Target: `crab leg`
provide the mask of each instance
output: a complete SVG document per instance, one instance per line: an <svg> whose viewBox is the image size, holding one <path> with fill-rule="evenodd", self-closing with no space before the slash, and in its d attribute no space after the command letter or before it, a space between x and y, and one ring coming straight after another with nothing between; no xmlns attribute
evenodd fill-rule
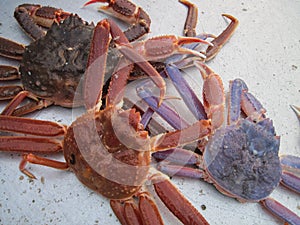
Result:
<svg viewBox="0 0 300 225"><path fill-rule="evenodd" d="M176 175L177 176L185 177L195 179L204 179L205 174L204 174L202 170L197 169L181 165L175 165L167 163L158 163L157 167L156 168L163 173L171 177ZM182 160L180 163L184 163ZM169 159L169 156L166 158Z"/></svg>
<svg viewBox="0 0 300 225"><path fill-rule="evenodd" d="M131 42L141 37L146 34L150 31L150 28L151 20L147 13L140 7L137 6L130 1L126 0L91 0L84 4L84 6L91 4L100 2L101 3L108 3L108 5L106 6L100 6L99 10L112 15L130 24L132 24L133 25L127 29L124 33L128 40Z"/></svg>
<svg viewBox="0 0 300 225"><path fill-rule="evenodd" d="M86 68L86 72L84 78L84 93L85 105L87 109L92 109L99 104L98 107L99 109L101 105L101 101L102 87L104 84L105 65L106 65L108 47L110 42L109 33L110 28L108 20L101 20L97 25L94 30L89 56Z"/></svg>
<svg viewBox="0 0 300 225"><path fill-rule="evenodd" d="M198 8L193 4L186 0L179 0L179 2L187 6L188 8L188 14L185 22L184 29L184 35L187 36L192 36L192 37L196 36L196 32L195 29L197 24L198 12Z"/></svg>
<svg viewBox="0 0 300 225"><path fill-rule="evenodd" d="M42 108L47 107L53 104L53 102L48 100L41 100L27 91L19 91L13 98L6 106L1 113L1 115L9 115L20 116L34 111ZM24 105L19 108L17 108L26 97L30 98L30 99L34 100L34 103L31 102ZM23 87L16 86L11 95L18 91L18 89L20 89ZM4 90L4 88L6 89L10 87L3 87Z"/></svg>
<svg viewBox="0 0 300 225"><path fill-rule="evenodd" d="M158 103L159 99L157 97L153 96L151 92L147 90L149 82L141 82L141 84L137 86L137 92L140 98L142 98L148 105L151 109L157 113L173 127L176 129L180 129L184 128L188 126L188 123L182 118L172 109L164 102L163 101L159 107L158 108ZM147 126L147 123L142 125Z"/></svg>
<svg viewBox="0 0 300 225"><path fill-rule="evenodd" d="M35 135L42 136L51 136L53 137L58 136L62 136L64 135L66 131L66 127L57 123L48 121L36 120L31 119L27 118L18 117L6 116L0 116L0 130L7 131L15 132L19 133Z"/></svg>
<svg viewBox="0 0 300 225"><path fill-rule="evenodd" d="M57 169L65 170L69 168L68 164L66 162L62 162L45 158L44 157L40 157L30 153L31 154L25 154L24 153L23 158L19 166L21 172L22 172L30 178L35 179L37 178L30 172L25 168L27 163L29 162L29 163L41 165L46 166Z"/></svg>
<svg viewBox="0 0 300 225"><path fill-rule="evenodd" d="M147 192L137 193L138 201L138 207L137 204L131 199L127 200L124 202L117 200L111 200L110 203L111 207L118 218L122 225L132 224L141 225L139 224L148 225L155 224L159 225L163 225L164 224L157 207L155 203L152 199Z"/></svg>
<svg viewBox="0 0 300 225"><path fill-rule="evenodd" d="M153 183L156 193L173 214L184 224L200 224L202 225L209 224L205 219L194 207L170 181L168 177L158 172L156 172L151 179Z"/></svg>
<svg viewBox="0 0 300 225"><path fill-rule="evenodd" d="M20 75L18 69L18 68L12 66L0 65L0 81L4 81L15 80L20 79Z"/></svg>
<svg viewBox="0 0 300 225"><path fill-rule="evenodd" d="M133 47L142 55L149 61L156 61L167 58L175 54L188 54L193 55L200 58L205 58L206 56L199 52L192 49L193 48L186 48L181 46L192 43L202 43L211 46L213 45L211 43L203 39L196 37L183 37L172 35L162 35L164 36L153 37L144 41L137 42L133 43Z"/></svg>
<svg viewBox="0 0 300 225"><path fill-rule="evenodd" d="M62 150L62 142L59 138L63 136L66 132L66 127L57 123L48 121L36 120L31 119L27 118L7 116L0 116L0 130L8 132L12 132L19 133L25 135L31 135L29 136L0 136L0 151L14 151L26 153L53 153L58 152ZM20 169L23 173L32 178L35 178L25 167L27 161L29 162L42 164L45 165L47 160L43 160L36 156L30 154L24 156L20 164ZM49 165L58 167L59 165L61 168L61 164L56 164L52 162Z"/></svg>
<svg viewBox="0 0 300 225"><path fill-rule="evenodd" d="M196 118L197 120L206 119L207 119L207 117L204 108L202 104L197 96L183 77L180 71L177 67L171 65L166 67L166 71L168 76L172 81L177 90L180 94L184 101L187 106Z"/></svg>
<svg viewBox="0 0 300 225"><path fill-rule="evenodd" d="M217 54L221 49L226 42L230 39L238 25L238 20L234 17L228 14L222 14L222 16L227 18L231 20L230 24L227 27L219 36L212 41L213 46L209 46L206 51L206 61L208 61L215 57Z"/></svg>
<svg viewBox="0 0 300 225"><path fill-rule="evenodd" d="M23 59L22 58L22 56L25 50L25 46L21 44L17 43L7 39L0 37L0 55L5 57L8 58L19 60Z"/></svg>
<svg viewBox="0 0 300 225"><path fill-rule="evenodd" d="M16 86L1 86L0 89L0 100L7 100L12 99L19 93L23 91L23 87L18 85L14 85Z"/></svg>
<svg viewBox="0 0 300 225"><path fill-rule="evenodd" d="M248 92L248 88L244 81L240 79L236 79L230 82L230 92L229 107L230 111L228 113L228 123L231 124L237 122L239 118L240 112L241 108L245 114L249 117L250 117L254 120L259 120L264 117L264 113L266 112L262 105L252 94Z"/></svg>
<svg viewBox="0 0 300 225"><path fill-rule="evenodd" d="M60 9L55 8L51 7L48 6L44 7L40 5L28 4L22 4L15 9L14 15L16 19L21 27L31 38L35 40L40 38L44 36L46 32L42 30L40 26L50 28L53 23L54 22L58 23L63 20L71 14L66 12L65 12Z"/></svg>
<svg viewBox="0 0 300 225"><path fill-rule="evenodd" d="M210 122L207 120L200 120L184 129L170 132L163 134L158 135L153 137L151 140L152 151L154 152L158 151L167 150L171 148L194 142L203 138L210 134L212 128Z"/></svg>
<svg viewBox="0 0 300 225"><path fill-rule="evenodd" d="M120 50L123 55L133 63L135 63L147 74L148 74L155 83L160 89L161 96L160 103L165 95L165 82L157 71L153 68L149 62L148 62L133 49L129 43L129 42L123 33L114 22L106 19L99 22L96 27L94 33L89 57L87 65L87 69L85 77L85 100L87 109L92 109L96 106L101 104L101 89L97 88L103 86L104 80L103 82L104 77L108 46L109 44L109 32L112 36L117 45L122 46ZM118 93L123 91L125 85L128 78L130 67L123 71L124 67L123 66L122 72L114 75L113 82L120 82L120 85L115 85L114 89L110 88L110 91ZM99 74L99 67L100 69L101 79L98 78ZM115 104L117 103L110 98L109 102L114 102Z"/></svg>
<svg viewBox="0 0 300 225"><path fill-rule="evenodd" d="M210 68L203 64L199 62L196 66L201 70L202 76L204 80L203 89L203 102L205 110L207 117L211 119L211 122L214 128L215 129L219 127L223 124L224 116L225 100L224 89L222 81L219 75L215 74Z"/></svg>
<svg viewBox="0 0 300 225"><path fill-rule="evenodd" d="M261 201L262 205L268 209L271 213L287 222L288 223L292 225L295 225L300 224L300 217L298 216L293 212L288 209L278 202L271 198L264 199L266 200Z"/></svg>
<svg viewBox="0 0 300 225"><path fill-rule="evenodd" d="M283 185L295 192L300 194L300 158L296 156L289 155L285 155L280 157L281 164L283 169L281 183Z"/></svg>
<svg viewBox="0 0 300 225"><path fill-rule="evenodd" d="M156 159L162 160L166 160L166 159L171 162L173 162L177 164L186 165L199 165L200 163L200 159L199 155L191 151L181 148L174 148L172 149L168 149L170 150L156 152L152 154Z"/></svg>

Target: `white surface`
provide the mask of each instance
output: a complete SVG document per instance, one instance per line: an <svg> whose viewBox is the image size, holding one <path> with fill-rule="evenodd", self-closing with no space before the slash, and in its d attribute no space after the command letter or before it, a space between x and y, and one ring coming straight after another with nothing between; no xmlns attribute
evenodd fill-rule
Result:
<svg viewBox="0 0 300 225"><path fill-rule="evenodd" d="M224 86L228 89L228 81L237 77L244 79L248 85L252 93L259 98L268 111L268 116L273 119L277 132L281 137L281 143L280 150L281 154L290 154L299 155L299 139L300 133L299 122L288 104L300 104L299 92L300 80L299 76L300 64L300 32L299 28L300 14L300 2L296 0L260 1L249 1L241 2L236 0L222 1L218 0L212 1L194 1L199 7L198 32L208 32L217 34L223 30L227 24L221 17L221 13L230 13L239 19L240 25L230 41L209 65L223 77ZM39 179L31 181L27 178L21 179L22 175L18 169L20 155L1 152L0 157L0 224L118 224L106 199L83 186L72 173L52 169L39 166L30 165L30 169L39 178L43 177L44 182ZM200 181L177 178L172 178L173 182L200 211L211 224L283 224L263 211L259 204L251 203L242 204L219 193L213 186ZM162 34L181 34L187 10L175 0L169 1L159 1L135 0L140 5L148 12L152 19L151 32L150 36ZM19 28L12 15L15 7L24 1L0 0L0 7L0 35L27 44L29 40ZM81 8L85 1L81 0L60 0L46 1L37 1L42 4L63 8L67 11L76 12L88 21L97 21L106 16L96 11L96 5L85 8ZM73 119L70 110L59 107L52 107L31 115L31 117L50 120L70 124ZM281 187L275 190L271 196L275 198L295 212L300 216L300 197ZM176 220L160 202L158 204L166 224L178 224ZM6 63L10 62L1 58L0 63ZM59 155L52 158L63 160ZM206 210L201 209L202 204L206 205Z"/></svg>

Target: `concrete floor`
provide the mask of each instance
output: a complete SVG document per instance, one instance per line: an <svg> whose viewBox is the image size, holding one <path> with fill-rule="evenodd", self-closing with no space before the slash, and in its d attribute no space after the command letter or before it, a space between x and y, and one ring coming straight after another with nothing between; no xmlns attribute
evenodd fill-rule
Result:
<svg viewBox="0 0 300 225"><path fill-rule="evenodd" d="M300 67L300 32L299 28L300 14L300 1L295 0L261 1L239 1L235 0L223 1L219 0L213 1L192 1L199 6L198 33L207 32L217 34L223 30L227 24L221 16L222 13L232 14L239 19L240 24L235 34L218 55L209 64L223 79L224 85L227 91L229 80L239 77L245 80L253 94L260 99L268 112L267 116L273 119L277 134L281 136L280 154L300 155L299 150L300 144L299 140L300 132L299 121L290 108L290 104L300 105L299 93L300 79L299 73ZM72 173L33 165L28 166L39 179L32 181L22 175L18 169L20 154L0 153L0 224L102 224L119 224L106 199L83 186ZM242 204L221 194L211 185L200 181L178 178L172 178L173 182L205 217L212 224L284 224L265 212L259 204L251 203ZM181 34L187 10L175 0L165 1L155 1L138 0L134 1L144 8L152 18L152 23L150 36L165 34ZM0 35L26 44L30 41L19 28L13 17L14 7L25 2L13 0L0 0L1 11L0 18ZM85 1L81 0L66 1L60 0L40 0L39 4L60 7L70 12L75 12L88 21L97 22L106 15L96 12L96 5L81 8ZM34 118L55 121L69 125L74 118L71 110L58 107L52 107L30 115ZM300 216L300 197L280 186L272 193L271 197L275 198L295 212ZM180 224L158 200L156 200L166 224ZM201 82L193 82L194 89L201 88ZM6 64L10 62L1 58L0 63ZM194 80L193 76L186 74L187 79ZM61 156L54 156L54 159L63 160ZM206 206L205 210L201 209L202 204Z"/></svg>

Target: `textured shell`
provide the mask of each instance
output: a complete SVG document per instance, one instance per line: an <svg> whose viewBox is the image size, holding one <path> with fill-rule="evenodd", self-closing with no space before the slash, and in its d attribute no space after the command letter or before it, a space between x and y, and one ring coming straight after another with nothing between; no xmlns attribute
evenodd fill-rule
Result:
<svg viewBox="0 0 300 225"><path fill-rule="evenodd" d="M64 142L64 151L65 159L80 181L90 188L106 197L113 199L125 199L130 197L136 193L144 182L147 176L150 162L149 139L148 134L141 127L139 123L141 116L132 109L130 110L119 112L114 107L109 107L97 113L88 113L78 118L68 129Z"/></svg>
<svg viewBox="0 0 300 225"><path fill-rule="evenodd" d="M94 24L88 24L76 15L71 15L60 24L54 23L45 36L33 42L28 46L26 48L20 67L21 79L25 89L40 97L54 101L56 104L68 107L75 105L82 105L82 102L73 102L75 92L86 67L92 33L94 28Z"/></svg>
<svg viewBox="0 0 300 225"><path fill-rule="evenodd" d="M275 134L271 119L266 119L258 123L254 123L247 120L241 120L238 125L233 125L217 130L213 137L207 145L204 156L205 166L209 177L208 180L212 182L222 193L236 198L241 201L258 201L267 197L279 184L281 177L281 168L278 155L279 147L279 139Z"/></svg>

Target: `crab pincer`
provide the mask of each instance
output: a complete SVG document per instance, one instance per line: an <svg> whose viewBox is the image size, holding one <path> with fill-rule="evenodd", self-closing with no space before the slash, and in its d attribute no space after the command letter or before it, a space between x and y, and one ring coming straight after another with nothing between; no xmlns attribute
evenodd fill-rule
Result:
<svg viewBox="0 0 300 225"><path fill-rule="evenodd" d="M223 32L216 37L216 36L212 35L208 35L208 36L213 38L212 42L210 42L214 45L208 47L205 51L206 58L205 61L208 61L215 57L219 51L220 51L223 46L231 37L238 26L239 22L234 16L227 14L222 14L222 16L230 20L231 21L230 23ZM187 6L188 8L188 15L186 19L184 30L184 34L187 36L196 36L196 29L198 13L197 7L193 4L186 0L179 0L179 2Z"/></svg>
<svg viewBox="0 0 300 225"><path fill-rule="evenodd" d="M130 24L132 24L124 33L127 38L130 42L135 40L148 33L149 33L150 29L151 20L149 16L142 8L127 0L91 0L84 4L84 6L86 6L95 3L108 3L108 5L103 6L99 7L99 10L112 15Z"/></svg>

